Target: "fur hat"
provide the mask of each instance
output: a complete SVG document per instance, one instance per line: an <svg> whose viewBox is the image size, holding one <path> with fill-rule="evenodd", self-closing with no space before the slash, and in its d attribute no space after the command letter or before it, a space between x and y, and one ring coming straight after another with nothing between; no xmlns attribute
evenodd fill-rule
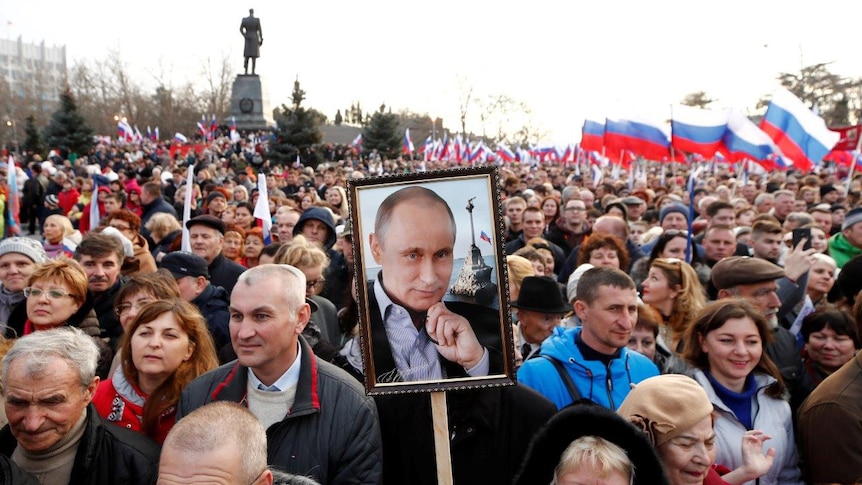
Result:
<svg viewBox="0 0 862 485"><path fill-rule="evenodd" d="M645 435L625 420L610 410L592 403L579 401L560 411L548 420L544 427L534 436L520 469L513 483L519 485L553 482L555 469L564 451L574 440L586 436L596 436L615 444L624 450L635 468L635 475L632 485L666 485L668 482L657 454Z"/></svg>
<svg viewBox="0 0 862 485"><path fill-rule="evenodd" d="M709 416L713 411L713 406L703 388L692 378L677 374L666 374L647 379L634 386L617 411L619 415L646 433L656 448L676 437Z"/></svg>

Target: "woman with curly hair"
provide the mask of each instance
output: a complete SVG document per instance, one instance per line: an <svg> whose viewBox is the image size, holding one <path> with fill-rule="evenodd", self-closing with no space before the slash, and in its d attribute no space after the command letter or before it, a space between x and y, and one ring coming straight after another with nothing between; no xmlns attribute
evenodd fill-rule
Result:
<svg viewBox="0 0 862 485"><path fill-rule="evenodd" d="M624 243L615 237L605 234L594 234L589 236L588 240L583 244L579 250L577 265L589 263L597 267L612 267L626 271L629 266L630 261L630 257Z"/></svg>
<svg viewBox="0 0 862 485"><path fill-rule="evenodd" d="M663 344L672 352L678 352L681 340L686 330L706 303L705 292L698 279L695 271L690 265L676 258L656 258L652 263L646 279L643 283L642 298L643 302L658 311L662 318L662 323L659 327L659 333Z"/></svg>

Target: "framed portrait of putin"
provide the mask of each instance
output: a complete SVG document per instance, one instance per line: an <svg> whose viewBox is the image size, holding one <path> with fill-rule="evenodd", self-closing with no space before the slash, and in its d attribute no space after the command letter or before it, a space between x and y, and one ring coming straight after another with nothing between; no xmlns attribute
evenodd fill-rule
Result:
<svg viewBox="0 0 862 485"><path fill-rule="evenodd" d="M514 384L512 329L508 310L506 268L502 245L503 226L496 167L481 167L351 180L348 187L351 209L356 290L364 374L367 392L372 395L411 392L427 392Z"/></svg>

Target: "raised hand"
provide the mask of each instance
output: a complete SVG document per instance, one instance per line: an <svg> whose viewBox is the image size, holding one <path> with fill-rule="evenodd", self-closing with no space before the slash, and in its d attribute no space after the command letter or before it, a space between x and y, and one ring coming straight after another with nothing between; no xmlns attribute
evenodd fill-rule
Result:
<svg viewBox="0 0 862 485"><path fill-rule="evenodd" d="M457 363L466 369L471 369L481 360L484 350L475 335L469 322L463 317L448 310L443 302L438 302L428 309L425 328L430 338L436 341L438 353L448 360Z"/></svg>

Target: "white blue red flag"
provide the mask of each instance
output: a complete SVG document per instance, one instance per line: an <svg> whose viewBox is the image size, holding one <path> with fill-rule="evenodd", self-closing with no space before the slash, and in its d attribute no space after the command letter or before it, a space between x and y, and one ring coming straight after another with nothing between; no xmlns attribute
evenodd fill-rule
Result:
<svg viewBox="0 0 862 485"><path fill-rule="evenodd" d="M17 169L12 155L9 154L7 168L7 181L9 189L9 195L6 203L7 207L7 234L10 236L20 233L20 223L19 214L20 210L18 186L17 181Z"/></svg>
<svg viewBox="0 0 862 485"><path fill-rule="evenodd" d="M727 128L729 114L727 110L721 111L713 111L700 109L687 106L676 106L672 107L671 126L672 135L671 142L674 148L685 152L701 154L706 157L712 157L721 146L723 136Z"/></svg>
<svg viewBox="0 0 862 485"><path fill-rule="evenodd" d="M176 132L174 136L174 140L180 143L184 144L188 142L188 141L187 137L179 132Z"/></svg>
<svg viewBox="0 0 862 485"><path fill-rule="evenodd" d="M590 151L601 151L604 146L605 123L603 122L586 119L582 129L582 137L580 145L582 149Z"/></svg>
<svg viewBox="0 0 862 485"><path fill-rule="evenodd" d="M408 127L405 132L402 150L404 154L412 154L415 150L414 145L410 136L410 131Z"/></svg>
<svg viewBox="0 0 862 485"><path fill-rule="evenodd" d="M621 120L607 118L605 124L604 145L608 153L618 153L628 149L636 154L652 160L661 160L669 156L670 139L664 128L660 123L640 119L636 120Z"/></svg>
<svg viewBox="0 0 862 485"><path fill-rule="evenodd" d="M497 154L501 159L507 162L511 162L515 160L516 156L514 152L507 146L501 143L498 144Z"/></svg>
<svg viewBox="0 0 862 485"><path fill-rule="evenodd" d="M258 225L263 229L264 245L272 244L271 230L272 226L272 218L269 206L269 200L265 173L259 172L257 181L258 196L253 215L258 221Z"/></svg>
<svg viewBox="0 0 862 485"><path fill-rule="evenodd" d="M193 164L188 167L185 196L183 211L181 249L182 251L191 252L191 248L190 235L187 224L191 217L192 198L194 183L194 166Z"/></svg>
<svg viewBox="0 0 862 485"><path fill-rule="evenodd" d="M357 148L361 148L363 142L363 138L362 133L359 133L356 137L351 143L351 147Z"/></svg>
<svg viewBox="0 0 862 485"><path fill-rule="evenodd" d="M802 101L785 88L778 88L773 95L766 113L760 124L761 129L770 136L781 150L785 157L792 160L794 167L804 170L811 170L815 164L820 162L839 141L841 135L828 129L823 119L806 107Z"/></svg>
<svg viewBox="0 0 862 485"><path fill-rule="evenodd" d="M758 161L766 161L774 154L780 151L770 137L743 114L731 108L728 117L728 125L722 141L730 161L738 161L748 158Z"/></svg>
<svg viewBox="0 0 862 485"><path fill-rule="evenodd" d="M491 240L489 236L483 231L481 231L480 234L480 239L487 242L487 243L491 244Z"/></svg>

